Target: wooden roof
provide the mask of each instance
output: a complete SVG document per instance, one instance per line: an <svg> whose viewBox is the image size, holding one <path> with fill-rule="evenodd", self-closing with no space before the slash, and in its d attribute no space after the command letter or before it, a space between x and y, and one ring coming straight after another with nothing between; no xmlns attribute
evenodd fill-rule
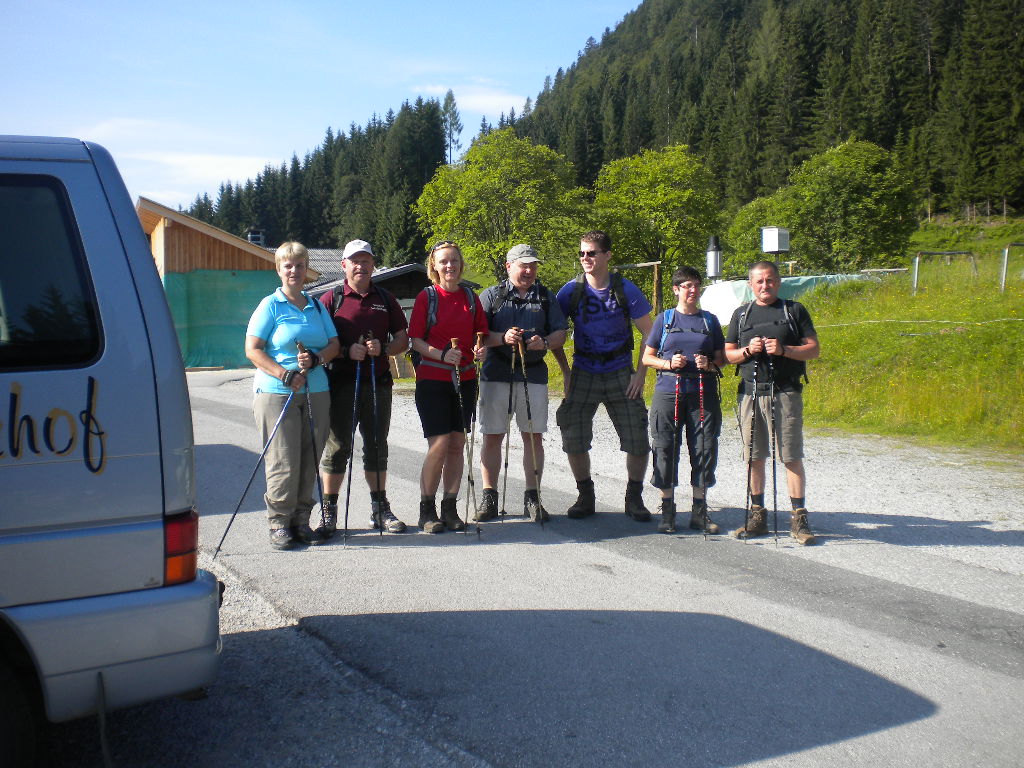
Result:
<svg viewBox="0 0 1024 768"><path fill-rule="evenodd" d="M147 198L139 197L136 206L137 214L144 230L147 235L152 235L162 220L166 219L224 244L237 251L251 256L267 264L267 268L272 270L276 269L274 253L241 237L235 235L169 207L165 206ZM319 278L321 274L310 265L307 276L307 282Z"/></svg>

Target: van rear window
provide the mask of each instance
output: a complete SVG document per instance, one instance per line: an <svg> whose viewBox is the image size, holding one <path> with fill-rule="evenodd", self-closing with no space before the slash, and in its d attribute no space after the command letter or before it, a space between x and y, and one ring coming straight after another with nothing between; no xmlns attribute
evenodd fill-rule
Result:
<svg viewBox="0 0 1024 768"><path fill-rule="evenodd" d="M100 335L94 297L85 264L83 249L64 186L54 177L0 174L0 369L74 366L87 363L99 355Z"/></svg>

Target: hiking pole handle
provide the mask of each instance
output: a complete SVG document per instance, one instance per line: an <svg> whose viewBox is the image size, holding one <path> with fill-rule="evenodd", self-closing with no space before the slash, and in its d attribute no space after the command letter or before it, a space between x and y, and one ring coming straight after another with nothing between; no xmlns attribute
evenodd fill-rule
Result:
<svg viewBox="0 0 1024 768"><path fill-rule="evenodd" d="M368 344L373 341L377 341L372 330L368 330L365 335L365 339L363 343ZM374 354L368 349L368 354L371 358L374 357L379 356L381 350L378 350L376 354Z"/></svg>

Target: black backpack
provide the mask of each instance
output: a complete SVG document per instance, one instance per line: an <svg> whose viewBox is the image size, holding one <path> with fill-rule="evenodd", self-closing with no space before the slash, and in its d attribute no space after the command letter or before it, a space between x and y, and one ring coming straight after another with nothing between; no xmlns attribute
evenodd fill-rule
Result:
<svg viewBox="0 0 1024 768"><path fill-rule="evenodd" d="M785 321L790 331L798 341L802 338L798 328L792 316L791 309L793 305L793 300L789 299L782 299ZM749 312L757 300L751 300L744 308L739 317L737 325L737 341L738 341ZM796 381L802 376L805 382L809 382L806 365L806 361L786 361L793 364L796 369ZM735 376L741 375L741 364L735 365Z"/></svg>
<svg viewBox="0 0 1024 768"><path fill-rule="evenodd" d="M509 282L506 280L499 285L495 301L492 303L492 307L488 312L488 325L492 322L494 317L504 306L509 300L512 295ZM551 293L539 280L535 283L538 289L539 303L544 314L545 328L545 336L548 331L549 309L551 302ZM521 301L528 304L536 304L537 302L516 299L513 301Z"/></svg>

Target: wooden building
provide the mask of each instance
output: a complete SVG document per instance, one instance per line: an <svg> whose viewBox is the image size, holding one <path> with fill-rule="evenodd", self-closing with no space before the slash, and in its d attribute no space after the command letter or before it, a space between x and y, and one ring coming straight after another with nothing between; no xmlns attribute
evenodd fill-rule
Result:
<svg viewBox="0 0 1024 768"><path fill-rule="evenodd" d="M136 210L149 241L154 260L163 283L178 335L186 367L240 367L251 365L244 354L244 335L249 318L261 299L274 291L280 284L275 265L274 253L258 245L149 199L139 197ZM311 282L317 281L321 274L312 268L306 278Z"/></svg>

